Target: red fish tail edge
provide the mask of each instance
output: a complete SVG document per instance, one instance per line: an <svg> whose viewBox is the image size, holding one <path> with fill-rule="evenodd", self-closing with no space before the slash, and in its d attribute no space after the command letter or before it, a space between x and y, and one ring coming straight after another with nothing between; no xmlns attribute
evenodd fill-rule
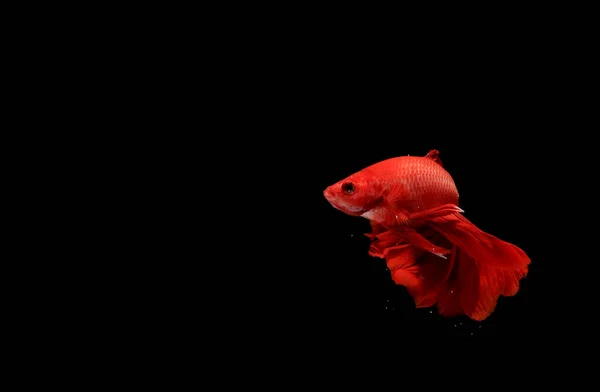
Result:
<svg viewBox="0 0 600 392"><path fill-rule="evenodd" d="M407 234L406 231L383 230L375 225L369 254L376 257L385 258L392 278L396 284L404 286L415 302L416 308L429 307L436 304L441 315L451 317L464 314L472 319L480 321L486 319L494 310L500 296L514 296L519 290L519 282L528 272L529 259L523 251L517 247L481 231L465 218L454 214L449 216L435 217L430 223L434 234L421 230ZM445 259L423 249L432 245L438 248L453 248Z"/></svg>
<svg viewBox="0 0 600 392"><path fill-rule="evenodd" d="M530 260L523 250L514 245L499 239L490 234L484 232L478 228L461 214L452 214L432 219L429 223L432 227L460 249L483 265L490 267L501 269L516 270L523 270L530 264Z"/></svg>
<svg viewBox="0 0 600 392"><path fill-rule="evenodd" d="M457 264L454 276L450 279L446 291L439 296L438 307L439 313L445 316L452 316L464 314L474 320L481 321L485 319L494 311L500 296L513 296L518 292L520 279L526 275L526 270L517 270L497 269L485 266L467 254L459 250L457 254Z"/></svg>
<svg viewBox="0 0 600 392"><path fill-rule="evenodd" d="M499 296L514 296L519 290L520 280L527 275L530 260L523 250L514 245L499 239L482 231L460 214L452 214L441 217L436 217L430 222L432 227L456 246L456 261L453 273L445 291L441 293L438 302L439 313L445 316L452 316L460 314L465 314L472 319L481 321L487 318L495 309Z"/></svg>

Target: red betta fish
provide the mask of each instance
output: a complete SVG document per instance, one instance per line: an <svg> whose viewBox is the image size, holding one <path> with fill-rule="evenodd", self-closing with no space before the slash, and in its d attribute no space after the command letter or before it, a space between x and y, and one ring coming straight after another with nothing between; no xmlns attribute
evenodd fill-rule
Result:
<svg viewBox="0 0 600 392"><path fill-rule="evenodd" d="M366 234L371 240L369 255L384 258L395 283L406 287L418 307L429 307L437 304L439 313L449 317L464 314L475 320L483 320L493 312L500 295L513 296L519 291L519 280L527 274L530 260L521 249L480 230L462 215L463 211L458 206L459 195L453 179L443 167L437 150L431 150L425 157L405 156L388 159L372 165L326 188L323 195L336 209L353 216L361 216L370 220L373 232Z"/></svg>

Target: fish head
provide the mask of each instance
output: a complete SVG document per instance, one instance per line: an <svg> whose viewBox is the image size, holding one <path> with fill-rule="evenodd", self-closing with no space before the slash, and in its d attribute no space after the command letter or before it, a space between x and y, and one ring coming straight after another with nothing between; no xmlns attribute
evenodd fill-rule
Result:
<svg viewBox="0 0 600 392"><path fill-rule="evenodd" d="M358 172L328 187L324 191L324 196L333 207L349 215L356 216L362 215L381 203L383 193L379 184L374 177L369 175L368 173Z"/></svg>

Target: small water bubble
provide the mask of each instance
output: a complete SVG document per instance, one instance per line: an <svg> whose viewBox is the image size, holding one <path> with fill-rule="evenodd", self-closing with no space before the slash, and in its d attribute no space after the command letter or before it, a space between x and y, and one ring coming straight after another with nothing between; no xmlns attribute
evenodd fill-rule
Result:
<svg viewBox="0 0 600 392"><path fill-rule="evenodd" d="M460 325L464 324L462 323L462 322L458 324Z"/></svg>
<svg viewBox="0 0 600 392"><path fill-rule="evenodd" d="M430 310L429 312L431 315L432 311L432 310Z"/></svg>
<svg viewBox="0 0 600 392"><path fill-rule="evenodd" d="M473 336L474 334L473 335L472 331L470 335Z"/></svg>

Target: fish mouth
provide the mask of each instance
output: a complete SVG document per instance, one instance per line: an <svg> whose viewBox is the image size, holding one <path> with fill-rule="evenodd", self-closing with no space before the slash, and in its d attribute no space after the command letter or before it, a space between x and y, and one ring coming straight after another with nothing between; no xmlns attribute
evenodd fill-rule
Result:
<svg viewBox="0 0 600 392"><path fill-rule="evenodd" d="M359 216L366 212L364 208L356 206L347 205L339 202L333 193L332 193L328 187L324 192L324 195L327 200L334 208L352 216Z"/></svg>
<svg viewBox="0 0 600 392"><path fill-rule="evenodd" d="M356 207L351 207L339 205L335 203L331 202L330 202L333 207L349 215L354 216L358 216L362 215L365 211L365 209L364 208Z"/></svg>

